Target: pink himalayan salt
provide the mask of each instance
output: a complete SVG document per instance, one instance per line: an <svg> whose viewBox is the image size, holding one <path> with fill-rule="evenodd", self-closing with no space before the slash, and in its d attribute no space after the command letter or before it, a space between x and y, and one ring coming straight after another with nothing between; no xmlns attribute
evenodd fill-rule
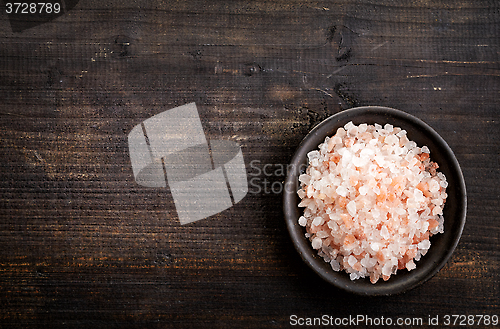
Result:
<svg viewBox="0 0 500 329"><path fill-rule="evenodd" d="M327 137L317 150L308 153L309 166L305 174L300 176L301 188L298 192L301 201L299 206L305 208L298 221L306 230L313 247L335 271L345 270L352 280L368 277L373 284L381 278L386 281L399 270L406 269L410 271L416 268L416 263L430 248L429 236L444 232L444 220L442 212L447 196L446 191L447 183L445 175L437 171L438 165L430 160L427 146L420 147L406 137L406 131L388 124L383 126L363 124L356 126L350 121L332 137Z"/></svg>

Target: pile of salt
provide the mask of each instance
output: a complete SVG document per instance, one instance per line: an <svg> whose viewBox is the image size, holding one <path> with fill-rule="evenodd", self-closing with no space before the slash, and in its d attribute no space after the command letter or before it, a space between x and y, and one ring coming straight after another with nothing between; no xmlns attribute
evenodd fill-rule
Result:
<svg viewBox="0 0 500 329"><path fill-rule="evenodd" d="M399 269L413 270L416 266L414 261L418 261L430 248L429 236L444 232L444 220L442 212L446 198L447 179L441 172L437 172L438 165L430 160L427 146L419 147L407 138L406 131L388 124L384 126L363 124L356 126L350 121L332 137L327 137L318 149L308 153L309 166L305 174L299 176L301 188L297 193L301 199L299 206L304 208L304 214L299 219L299 224L305 227L313 248L329 263L335 271L346 270L352 280L369 276L373 284L381 277L386 280Z"/></svg>

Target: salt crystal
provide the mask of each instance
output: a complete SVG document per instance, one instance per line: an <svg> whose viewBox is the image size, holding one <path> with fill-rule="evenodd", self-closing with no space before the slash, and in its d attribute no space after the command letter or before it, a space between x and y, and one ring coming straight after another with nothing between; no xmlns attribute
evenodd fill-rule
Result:
<svg viewBox="0 0 500 329"><path fill-rule="evenodd" d="M340 144L342 144L342 138L338 136L334 136L332 139L332 143L335 143L335 145Z"/></svg>
<svg viewBox="0 0 500 329"><path fill-rule="evenodd" d="M429 249L431 244L429 240L424 240L418 243L418 248L421 249Z"/></svg>
<svg viewBox="0 0 500 329"><path fill-rule="evenodd" d="M390 235L388 230L386 226L384 224L381 229L380 234L384 239L389 239L390 237Z"/></svg>
<svg viewBox="0 0 500 329"><path fill-rule="evenodd" d="M338 230L338 226L335 220L331 219L333 220L328 221L327 225L332 231L336 231Z"/></svg>
<svg viewBox="0 0 500 329"><path fill-rule="evenodd" d="M319 145L320 153L321 154L326 154L328 151L328 143L326 142L324 143L323 143Z"/></svg>
<svg viewBox="0 0 500 329"><path fill-rule="evenodd" d="M339 216L340 215L334 212L333 212L329 214L329 218L334 221L338 221L337 222L341 220L341 217Z"/></svg>
<svg viewBox="0 0 500 329"><path fill-rule="evenodd" d="M414 258L415 261L419 261L420 260L422 255L421 251L417 251L417 253L415 257Z"/></svg>
<svg viewBox="0 0 500 329"><path fill-rule="evenodd" d="M342 153L341 163L343 167L347 167L347 165L351 162L352 158L352 153L348 150L347 149Z"/></svg>
<svg viewBox="0 0 500 329"><path fill-rule="evenodd" d="M398 264L398 260L397 257L394 256L390 258L390 262L392 266L392 268L396 268ZM396 253L394 252L393 254L395 255Z"/></svg>
<svg viewBox="0 0 500 329"><path fill-rule="evenodd" d="M312 151L307 154L307 156L310 162L311 161L314 159L318 159L320 156L320 152L315 150L316 151Z"/></svg>
<svg viewBox="0 0 500 329"><path fill-rule="evenodd" d="M361 259L360 263L365 267L369 267L370 263L370 258L368 254L366 254L366 256L362 259Z"/></svg>
<svg viewBox="0 0 500 329"><path fill-rule="evenodd" d="M322 243L322 239L317 237L315 237L312 241L312 245L313 249L319 249L321 247Z"/></svg>
<svg viewBox="0 0 500 329"><path fill-rule="evenodd" d="M307 223L307 219L303 216L300 216L298 221L301 226L305 227Z"/></svg>
<svg viewBox="0 0 500 329"><path fill-rule="evenodd" d="M313 196L315 191L314 190L313 186L311 185L309 185L306 190L307 196L308 198L312 198Z"/></svg>
<svg viewBox="0 0 500 329"><path fill-rule="evenodd" d="M328 140L327 148L328 152L330 152L334 149L336 145L338 145L342 143L342 139L338 136L334 136Z"/></svg>
<svg viewBox="0 0 500 329"><path fill-rule="evenodd" d="M320 231L316 233L316 236L323 239L324 238L330 237L329 236L330 234L325 231Z"/></svg>
<svg viewBox="0 0 500 329"><path fill-rule="evenodd" d="M344 128L342 127L341 127L337 129L335 136L337 136L341 138L344 138L346 136L346 132Z"/></svg>
<svg viewBox="0 0 500 329"><path fill-rule="evenodd" d="M380 167L384 167L385 163L384 157L380 155L378 155L374 157L374 159Z"/></svg>
<svg viewBox="0 0 500 329"><path fill-rule="evenodd" d="M377 166L375 164L371 164L371 166L370 164L368 168L368 172L367 174L373 177L374 177L377 171Z"/></svg>
<svg viewBox="0 0 500 329"><path fill-rule="evenodd" d="M399 142L399 140L397 136L393 135L390 135L385 138L385 143L387 143L389 145L394 145Z"/></svg>
<svg viewBox="0 0 500 329"><path fill-rule="evenodd" d="M351 267L355 265L357 263L357 259L352 255L350 255L348 259L348 263Z"/></svg>
<svg viewBox="0 0 500 329"><path fill-rule="evenodd" d="M309 175L305 174L301 174L299 177L299 181L302 183L307 184L309 184L311 177Z"/></svg>
<svg viewBox="0 0 500 329"><path fill-rule="evenodd" d="M378 132L381 136L387 136L389 133L387 130L383 129L379 129Z"/></svg>
<svg viewBox="0 0 500 329"><path fill-rule="evenodd" d="M377 264L377 259L369 256L369 254L367 254L362 260L362 265L366 267L367 268L371 268Z"/></svg>
<svg viewBox="0 0 500 329"><path fill-rule="evenodd" d="M315 180L319 179L322 175L322 173L318 170L313 169L310 171L310 175L313 180Z"/></svg>
<svg viewBox="0 0 500 329"><path fill-rule="evenodd" d="M349 129L348 130L348 134L351 136L356 136L358 134L358 130L357 126L355 126Z"/></svg>
<svg viewBox="0 0 500 329"><path fill-rule="evenodd" d="M382 270L382 274L387 276L391 275L392 271L392 265L390 263L387 263L383 266Z"/></svg>
<svg viewBox="0 0 500 329"><path fill-rule="evenodd" d="M362 167L366 165L369 161L369 158L367 157L360 157L354 156L352 160L353 165L357 167Z"/></svg>
<svg viewBox="0 0 500 329"><path fill-rule="evenodd" d="M432 215L435 215L433 216L437 215L442 214L442 208L439 206L435 206L432 211Z"/></svg>
<svg viewBox="0 0 500 329"><path fill-rule="evenodd" d="M332 259L330 263L331 266L333 270L338 272L341 269L340 266L339 262L335 259Z"/></svg>
<svg viewBox="0 0 500 329"><path fill-rule="evenodd" d="M318 250L318 255L322 257L325 262L329 263L331 260L331 259L327 253L325 251L325 247L323 247L319 252Z"/></svg>
<svg viewBox="0 0 500 329"><path fill-rule="evenodd" d="M311 201L307 206L307 210L308 209L312 212L316 212L317 208L317 204L314 202L315 201L311 199L312 203Z"/></svg>
<svg viewBox="0 0 500 329"><path fill-rule="evenodd" d="M431 193L435 193L439 191L440 185L435 179L431 179L428 183L429 190Z"/></svg>
<svg viewBox="0 0 500 329"><path fill-rule="evenodd" d="M348 123L344 125L344 129L347 131L355 126L351 120L349 123L348 121Z"/></svg>
<svg viewBox="0 0 500 329"><path fill-rule="evenodd" d="M416 202L421 202L425 201L426 198L425 197L423 193L420 189L415 189L414 192L414 197Z"/></svg>
<svg viewBox="0 0 500 329"><path fill-rule="evenodd" d="M405 149L400 147L394 147L393 149L393 153L398 156L403 154L405 153Z"/></svg>
<svg viewBox="0 0 500 329"><path fill-rule="evenodd" d="M437 199L433 199L432 198L431 203L435 205L440 206L443 204L443 200L439 198L435 198Z"/></svg>
<svg viewBox="0 0 500 329"><path fill-rule="evenodd" d="M364 196L368 193L369 189L369 187L365 185L361 186L360 185L358 192L359 190L360 195Z"/></svg>
<svg viewBox="0 0 500 329"><path fill-rule="evenodd" d="M399 207L395 209L395 211L398 215L402 216L407 214L406 210L403 208Z"/></svg>
<svg viewBox="0 0 500 329"><path fill-rule="evenodd" d="M373 150L369 148L365 148L360 151L360 157L370 157L374 155L375 154L374 150Z"/></svg>
<svg viewBox="0 0 500 329"><path fill-rule="evenodd" d="M394 163L390 163L389 166L389 170L390 170L392 174L398 175L400 173L400 169L397 167L396 166Z"/></svg>
<svg viewBox="0 0 500 329"><path fill-rule="evenodd" d="M318 217L315 217L312 223L313 226L319 226L323 224L324 222L324 218L320 216L316 216Z"/></svg>
<svg viewBox="0 0 500 329"><path fill-rule="evenodd" d="M358 153L358 151L359 151L365 147L364 143L357 143L353 144L351 148L351 152L354 154Z"/></svg>
<svg viewBox="0 0 500 329"><path fill-rule="evenodd" d="M411 261L407 262L406 267L408 271L410 271L416 268L416 266L414 262L412 261L414 260L409 260Z"/></svg>
<svg viewBox="0 0 500 329"><path fill-rule="evenodd" d="M309 204L310 203L314 200L311 199L302 199L302 200L298 205L298 207L307 207Z"/></svg>
<svg viewBox="0 0 500 329"><path fill-rule="evenodd" d="M353 217L356 215L356 203L355 201L351 201L347 204L346 208L349 214Z"/></svg>
<svg viewBox="0 0 500 329"><path fill-rule="evenodd" d="M336 189L336 193L341 196L346 197L348 192L348 191L344 186L340 186Z"/></svg>
<svg viewBox="0 0 500 329"><path fill-rule="evenodd" d="M377 208L373 208L375 209L370 210L370 212L372 215L374 219L379 219L380 217L380 210L377 209Z"/></svg>

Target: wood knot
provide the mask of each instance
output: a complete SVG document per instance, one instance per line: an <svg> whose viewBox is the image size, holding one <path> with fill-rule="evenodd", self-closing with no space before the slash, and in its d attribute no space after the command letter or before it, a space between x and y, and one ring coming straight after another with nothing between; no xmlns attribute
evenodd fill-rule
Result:
<svg viewBox="0 0 500 329"><path fill-rule="evenodd" d="M259 73L262 71L262 67L259 64L255 63L248 63L244 65L243 74L247 76L251 76Z"/></svg>

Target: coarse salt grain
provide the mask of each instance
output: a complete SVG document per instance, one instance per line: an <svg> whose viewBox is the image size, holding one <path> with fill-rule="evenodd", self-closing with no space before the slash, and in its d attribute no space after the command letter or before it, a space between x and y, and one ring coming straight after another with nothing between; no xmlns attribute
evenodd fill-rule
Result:
<svg viewBox="0 0 500 329"><path fill-rule="evenodd" d="M427 146L419 147L407 138L407 132L390 124L361 124L357 126L350 121L332 137L327 137L318 149L308 153L309 165L305 174L298 176L302 188L297 192L301 200L298 206L306 208L298 220L299 225L305 227L313 248L337 271L345 270L352 280L368 277L373 284L380 278L387 280L400 269L414 270L416 263L425 254L431 245L428 237L444 231L442 211L447 196L445 190L448 185L445 175L435 170L439 167L429 159L430 150Z"/></svg>
<svg viewBox="0 0 500 329"><path fill-rule="evenodd" d="M312 240L312 247L315 249L320 249L322 245L322 239L318 237L314 237Z"/></svg>
<svg viewBox="0 0 500 329"><path fill-rule="evenodd" d="M301 226L305 227L307 223L307 219L303 216L300 216L299 221L298 221Z"/></svg>

